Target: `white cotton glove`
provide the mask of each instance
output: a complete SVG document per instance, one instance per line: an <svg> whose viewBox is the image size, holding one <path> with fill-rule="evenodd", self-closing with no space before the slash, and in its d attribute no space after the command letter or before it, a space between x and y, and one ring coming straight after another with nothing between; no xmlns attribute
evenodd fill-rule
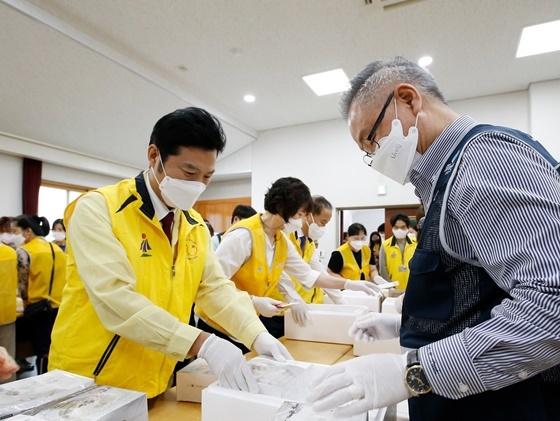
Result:
<svg viewBox="0 0 560 421"><path fill-rule="evenodd" d="M282 304L282 301L277 300L267 297L262 297L252 296L252 301L253 305L259 314L263 315L265 317L271 317L279 315L284 309L276 307L277 304Z"/></svg>
<svg viewBox="0 0 560 421"><path fill-rule="evenodd" d="M296 304L290 306L291 313L294 321L300 326L306 326L307 321L311 321L307 304L302 300L295 300Z"/></svg>
<svg viewBox="0 0 560 421"><path fill-rule="evenodd" d="M273 357L277 361L284 362L287 360L293 360L293 358L288 351L285 346L281 343L268 332L261 332L256 338L253 343L253 347L256 352L260 355L269 356Z"/></svg>
<svg viewBox="0 0 560 421"><path fill-rule="evenodd" d="M373 354L353 359L328 368L322 375L312 381L309 386L310 391L306 397L308 402L313 404L313 410L317 412L325 411L337 408L333 414L335 419L357 415L372 409L386 407L405 400L412 396L412 392L405 386L406 355L390 354Z"/></svg>
<svg viewBox="0 0 560 421"><path fill-rule="evenodd" d="M384 340L398 338L400 334L401 320L401 315L389 313L376 313L372 312L365 315L358 317L349 330L349 335L355 337L356 339L366 343L370 343L376 340Z"/></svg>
<svg viewBox="0 0 560 421"><path fill-rule="evenodd" d="M229 342L212 334L203 343L198 353L198 357L206 360L211 370L219 379L220 386L238 390L248 391L252 393L258 393L259 388L255 379L240 349Z"/></svg>
<svg viewBox="0 0 560 421"><path fill-rule="evenodd" d="M394 303L395 311L400 314L402 314L402 310L404 298L404 293L397 297L397 298Z"/></svg>
<svg viewBox="0 0 560 421"><path fill-rule="evenodd" d="M345 289L364 292L369 295L373 296L377 296L382 295L381 291L374 283L367 281L359 281L347 280L344 287Z"/></svg>

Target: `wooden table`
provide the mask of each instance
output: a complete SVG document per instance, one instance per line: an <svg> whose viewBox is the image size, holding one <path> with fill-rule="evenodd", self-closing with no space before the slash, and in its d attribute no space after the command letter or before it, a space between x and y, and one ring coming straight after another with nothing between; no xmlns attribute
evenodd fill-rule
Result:
<svg viewBox="0 0 560 421"><path fill-rule="evenodd" d="M352 353L352 345L347 345L324 343L290 340L282 338L280 340L290 352L294 359L299 361L330 365L338 362ZM168 421L178 419L197 421L201 421L201 405L197 403L183 402L176 401L176 388L172 388L150 402L148 414L150 421ZM246 354L246 359L251 359L257 355L254 351Z"/></svg>

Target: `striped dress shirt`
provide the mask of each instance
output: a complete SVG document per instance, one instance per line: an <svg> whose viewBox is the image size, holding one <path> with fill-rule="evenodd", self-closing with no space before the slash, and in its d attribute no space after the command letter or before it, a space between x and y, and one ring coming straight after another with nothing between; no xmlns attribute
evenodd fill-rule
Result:
<svg viewBox="0 0 560 421"><path fill-rule="evenodd" d="M455 399L489 390L499 389L535 375L546 369L560 364L560 176L553 166L535 150L519 140L501 132L490 132L475 138L466 145L448 187L442 208L442 220L440 224L440 239L446 251L455 257L485 269L497 285L512 296L493 309L490 319L479 325L421 348L420 357L435 394ZM416 194L428 207L433 186L447 157L464 136L477 123L471 118L464 115L447 127L435 140L411 173L411 181L416 188Z"/></svg>

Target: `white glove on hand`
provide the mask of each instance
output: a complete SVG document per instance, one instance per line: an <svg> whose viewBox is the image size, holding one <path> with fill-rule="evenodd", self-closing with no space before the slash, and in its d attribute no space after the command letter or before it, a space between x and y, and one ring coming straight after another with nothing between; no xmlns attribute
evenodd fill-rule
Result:
<svg viewBox="0 0 560 421"><path fill-rule="evenodd" d="M306 326L307 321L311 320L307 304L302 300L296 300L297 304L295 304L290 307L293 319L298 326Z"/></svg>
<svg viewBox="0 0 560 421"><path fill-rule="evenodd" d="M404 382L406 367L406 355L390 354L371 354L340 363L327 369L323 374L311 382L309 386L310 392L307 396L307 402L312 403L314 411L319 412L337 408L334 412L335 419L360 414L372 409L386 407L407 399L412 396L412 392L406 387ZM340 406L348 404L341 409Z"/></svg>
<svg viewBox="0 0 560 421"><path fill-rule="evenodd" d="M271 317L279 315L284 309L274 306L277 304L282 304L282 302L268 297L262 297L252 296L252 301L253 305L259 314L263 315L265 317Z"/></svg>
<svg viewBox="0 0 560 421"><path fill-rule="evenodd" d="M293 358L288 351L285 346L281 343L268 332L261 332L256 338L253 343L253 347L256 352L260 355L271 356L277 361L284 362L287 360L293 360Z"/></svg>
<svg viewBox="0 0 560 421"><path fill-rule="evenodd" d="M198 357L206 360L211 370L219 379L220 386L238 390L248 391L252 393L258 393L259 388L255 379L240 349L229 342L212 334L203 343L198 353Z"/></svg>
<svg viewBox="0 0 560 421"><path fill-rule="evenodd" d="M360 291L364 292L369 295L373 296L377 296L382 295L381 290L374 283L366 281L358 281L348 280L345 284L344 288L349 290Z"/></svg>
<svg viewBox="0 0 560 421"><path fill-rule="evenodd" d="M374 283L378 285L381 284L389 283L390 282L386 280L382 277L378 275L374 277Z"/></svg>
<svg viewBox="0 0 560 421"><path fill-rule="evenodd" d="M401 316L398 314L372 313L374 312L358 317L348 332L350 336L354 336L356 339L366 343L370 343L379 340L393 339L399 337L401 324Z"/></svg>

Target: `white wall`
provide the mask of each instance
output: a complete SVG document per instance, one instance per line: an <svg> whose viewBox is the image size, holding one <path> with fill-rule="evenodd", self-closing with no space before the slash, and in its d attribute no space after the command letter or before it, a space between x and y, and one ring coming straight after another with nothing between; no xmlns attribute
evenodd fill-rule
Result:
<svg viewBox="0 0 560 421"><path fill-rule="evenodd" d="M0 216L16 216L21 214L22 208L22 173L23 161L21 158L9 155L0 154L0 168L1 172L0 181Z"/></svg>
<svg viewBox="0 0 560 421"><path fill-rule="evenodd" d="M531 84L529 88L530 120L531 133L533 137L541 143L556 159L560 159L560 140L559 125L560 107L558 99L560 95L560 80L553 80Z"/></svg>
<svg viewBox="0 0 560 421"><path fill-rule="evenodd" d="M220 181L212 181L200 197L200 200L209 200L244 197L251 197L251 178L247 178L243 179L239 179Z"/></svg>
<svg viewBox="0 0 560 421"><path fill-rule="evenodd" d="M106 176L108 175L98 174L88 171L83 171L54 164L48 163L43 163L42 170L42 179L44 180L61 183L65 183L83 187L96 188L116 183L121 180L121 178Z"/></svg>

